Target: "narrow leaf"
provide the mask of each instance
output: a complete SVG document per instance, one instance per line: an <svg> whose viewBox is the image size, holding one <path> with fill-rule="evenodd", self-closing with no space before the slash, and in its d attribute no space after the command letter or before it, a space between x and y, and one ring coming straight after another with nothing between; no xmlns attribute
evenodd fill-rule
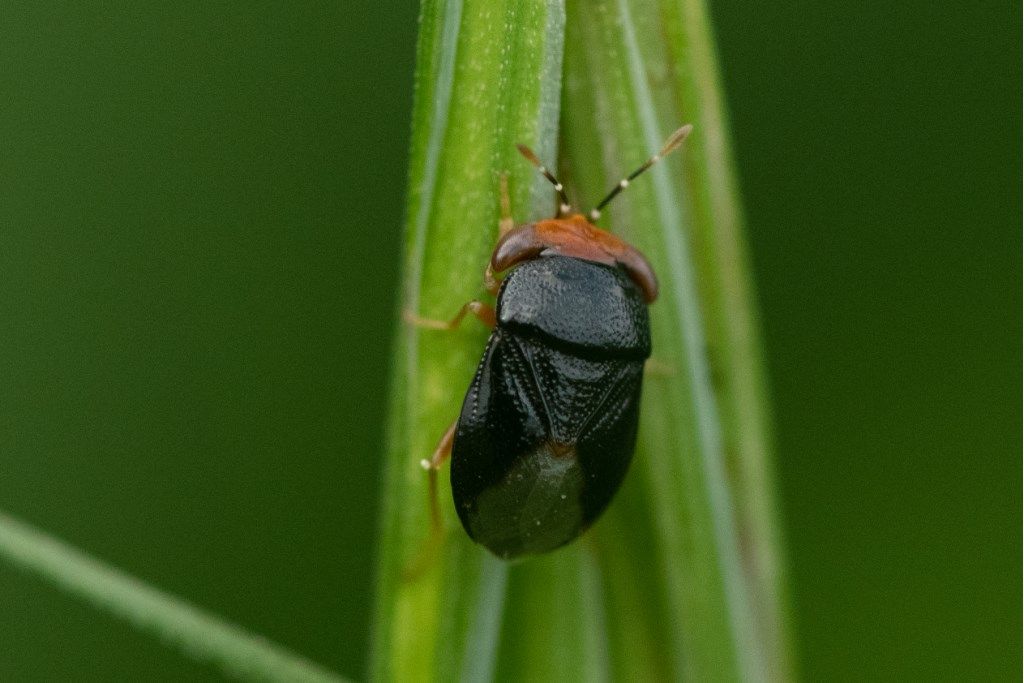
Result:
<svg viewBox="0 0 1024 683"><path fill-rule="evenodd" d="M637 180L605 213L607 225L631 240L650 257L662 282L662 296L651 309L657 363L672 370L666 377L649 377L645 391L636 479L623 497L640 496L642 500L619 502L609 523L597 528L613 596L647 586L667 609L641 614L663 641L663 663L677 677L704 679L784 680L791 676L774 504L772 497L764 389L740 230L740 214L728 163L724 117L705 9L701 0L665 0L655 3L630 3L623 0L569 1L562 139L566 172L583 196L596 197L661 145L665 136L685 122L695 125L680 154L653 168L645 181ZM621 547L630 543L610 529L640 529L653 524L648 552L636 549L653 564L624 564Z"/></svg>
<svg viewBox="0 0 1024 683"><path fill-rule="evenodd" d="M102 609L179 647L191 658L218 663L229 675L250 680L343 682L342 677L236 625L227 622L181 599L159 590L5 514L0 513L0 557L19 567L35 573L75 596L89 600Z"/></svg>
<svg viewBox="0 0 1024 683"><path fill-rule="evenodd" d="M497 235L500 175L508 173L514 214L519 220L550 213L553 204L550 189L518 155L514 144L523 142L553 166L560 93L564 14L562 2L424 0L422 9L416 81L402 310L433 319L449 319L462 303L483 296L482 274ZM436 544L431 541L427 478L418 461L428 456L457 413L488 333L473 320L467 320L457 332L435 332L403 324L396 344L388 450L386 458L376 612L369 676L375 680L486 680L494 675L509 567L467 540L451 508L446 467L440 476L444 534Z"/></svg>
<svg viewBox="0 0 1024 683"><path fill-rule="evenodd" d="M377 680L785 680L792 677L771 480L764 392L740 230L740 214L728 166L721 102L704 7L696 0L569 0L564 14L561 2L424 0L418 59L402 309L418 316L446 320L466 301L483 296L480 275L494 242L500 174L510 174L517 223L552 215L554 192L514 151L518 142L535 150L533 162L554 168L560 96L561 177L573 198L599 199L652 154L677 152L615 197L601 222L645 251L662 280L662 294L651 310L657 367L645 381L640 441L632 472L608 513L577 544L543 557L508 566L469 542L451 508L446 467L440 478L443 536L431 537L427 477L417 465L455 417L487 334L469 322L456 332L438 332L403 326L396 345L371 677Z"/></svg>

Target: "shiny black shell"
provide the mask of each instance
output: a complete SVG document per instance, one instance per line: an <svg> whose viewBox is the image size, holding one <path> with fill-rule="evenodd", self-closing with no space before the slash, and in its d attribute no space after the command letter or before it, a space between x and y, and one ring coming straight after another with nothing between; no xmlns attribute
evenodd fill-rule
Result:
<svg viewBox="0 0 1024 683"><path fill-rule="evenodd" d="M565 256L547 256L524 262L508 273L498 294L497 321L463 405L456 429L451 462L451 480L456 510L469 537L505 559L550 551L575 539L603 512L623 480L635 447L643 368L651 350L648 310L641 291L621 268Z"/></svg>

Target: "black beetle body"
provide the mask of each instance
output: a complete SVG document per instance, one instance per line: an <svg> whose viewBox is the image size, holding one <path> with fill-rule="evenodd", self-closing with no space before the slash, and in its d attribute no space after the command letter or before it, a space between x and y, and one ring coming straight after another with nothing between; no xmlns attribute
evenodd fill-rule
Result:
<svg viewBox="0 0 1024 683"><path fill-rule="evenodd" d="M452 492L457 513L468 536L505 560L547 552L571 542L587 529L606 508L626 475L636 442L644 365L652 349L647 307L658 297L658 281L650 264L638 249L596 225L604 207L638 176L681 145L693 127L687 124L673 133L657 153L621 180L589 214L573 213L565 188L527 146L517 148L554 187L560 201L556 217L516 226L512 218L506 176L502 176L500 234L484 274L486 289L497 296L497 310L478 300L467 302L450 322L429 320L407 310L406 320L430 329L453 330L469 312L494 329L456 422L447 429L431 457L419 463L429 472L431 516L435 533L444 531L437 499L437 471L450 455Z"/></svg>
<svg viewBox="0 0 1024 683"><path fill-rule="evenodd" d="M549 255L522 262L506 275L498 295L496 323L458 418L452 451L451 480L456 510L468 535L504 559L551 551L577 538L603 511L624 479L635 446L643 368L651 350L647 303L641 289L621 267L568 256Z"/></svg>

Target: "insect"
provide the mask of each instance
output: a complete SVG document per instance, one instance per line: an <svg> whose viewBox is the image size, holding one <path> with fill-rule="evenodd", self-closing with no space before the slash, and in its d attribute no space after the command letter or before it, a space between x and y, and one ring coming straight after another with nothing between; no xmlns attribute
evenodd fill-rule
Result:
<svg viewBox="0 0 1024 683"><path fill-rule="evenodd" d="M436 498L436 470L451 456L451 484L456 511L467 534L500 558L509 559L551 551L574 540L600 516L623 481L635 448L644 365L652 350L647 306L657 298L658 284L651 266L637 249L594 225L604 207L642 173L681 144L693 127L686 125L671 135L659 152L622 180L588 215L573 212L563 186L527 146L517 148L554 187L560 201L556 217L515 227L511 216L506 179L502 178L500 235L483 277L488 290L497 297L496 309L476 300L465 304L451 321L439 322L408 316L415 324L436 329L454 329L469 312L493 328L457 421L446 431L431 458L421 462L431 475L431 501L436 529L440 521Z"/></svg>

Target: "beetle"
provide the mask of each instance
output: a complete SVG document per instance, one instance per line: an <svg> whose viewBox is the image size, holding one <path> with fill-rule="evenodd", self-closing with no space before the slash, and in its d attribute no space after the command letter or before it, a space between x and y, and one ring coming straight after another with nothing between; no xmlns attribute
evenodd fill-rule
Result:
<svg viewBox="0 0 1024 683"><path fill-rule="evenodd" d="M447 430L430 459L420 461L430 474L431 507L436 530L440 528L435 473L450 455L450 477L455 509L468 536L501 558L510 560L551 551L576 539L602 514L624 479L635 448L644 365L652 352L648 308L658 295L657 278L645 257L634 247L595 225L603 208L644 171L682 144L693 127L687 124L671 135L660 151L625 178L587 215L572 212L564 187L527 146L517 148L554 187L561 202L554 218L516 226L511 217L506 177L502 176L499 237L484 274L486 288L496 296L496 309L478 301L468 302L450 322L433 321L407 314L409 322L435 329L454 329L469 312L493 328L456 422Z"/></svg>

